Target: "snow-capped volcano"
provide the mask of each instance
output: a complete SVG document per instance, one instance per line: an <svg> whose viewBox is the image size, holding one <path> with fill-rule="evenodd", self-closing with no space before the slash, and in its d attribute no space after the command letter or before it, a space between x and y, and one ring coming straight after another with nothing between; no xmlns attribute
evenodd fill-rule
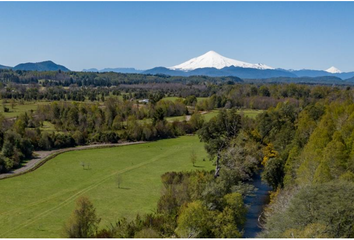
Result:
<svg viewBox="0 0 354 240"><path fill-rule="evenodd" d="M176 70L189 71L194 70L200 68L214 68L221 69L225 67L229 67L232 66L245 68L266 69L275 69L271 67L263 64L254 64L240 61L228 58L225 57L213 51L210 51L198 57L194 58L193 58L185 62L175 66L171 67L169 67L169 69Z"/></svg>
<svg viewBox="0 0 354 240"><path fill-rule="evenodd" d="M341 71L335 67L333 66L324 71L331 73L341 73Z"/></svg>

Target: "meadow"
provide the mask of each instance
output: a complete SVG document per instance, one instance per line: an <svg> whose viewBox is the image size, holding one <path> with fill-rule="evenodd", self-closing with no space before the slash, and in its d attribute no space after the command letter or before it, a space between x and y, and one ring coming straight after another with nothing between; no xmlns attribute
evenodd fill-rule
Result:
<svg viewBox="0 0 354 240"><path fill-rule="evenodd" d="M52 103L54 101L23 101L22 105L19 101L15 101L15 105L13 107L12 104L9 102L2 104L10 110L8 112L4 112L4 108L2 106L0 109L0 114L4 116L6 118L15 118L22 114L24 114L26 112L28 113L32 111L36 111L39 105L48 105ZM91 101L87 100L86 103L91 103ZM65 102L61 100L57 102ZM69 102L75 102L73 101L66 101Z"/></svg>
<svg viewBox="0 0 354 240"><path fill-rule="evenodd" d="M10 102L3 104L5 107L9 108L9 112L4 112L3 108L0 109L0 113L6 118L14 118L26 112L35 111L39 105L44 105L52 103L48 101L25 101L22 105L17 101L13 108ZM258 114L262 112L262 110L247 109L243 109L238 111L251 118L255 118ZM206 121L208 121L219 113L219 109L215 109L210 111L209 111L203 115ZM53 125L49 122L44 122L44 126L40 130L51 132L55 130ZM176 116L172 117L166 117L166 120L170 122L177 121L181 121L186 120L186 116ZM164 100L176 101L181 98L175 97L165 97ZM147 123L151 123L152 119L145 119L137 121L142 124L142 123L146 122ZM122 96L114 96L112 95L107 98L112 97L122 99ZM199 97L196 99L200 100L207 99L205 98ZM87 100L86 103L91 103L91 101ZM72 102L71 100L67 102ZM100 103L102 102L97 101Z"/></svg>
<svg viewBox="0 0 354 240"><path fill-rule="evenodd" d="M163 100L175 101L179 99L185 100L184 99L186 98L178 97L164 97ZM199 101L207 99L207 97L197 97L197 101Z"/></svg>
<svg viewBox="0 0 354 240"><path fill-rule="evenodd" d="M13 107L12 108L12 104L8 102L9 103L5 103L2 105L6 107L10 110L8 112L4 112L3 106L0 110L0 113L6 118L14 118L18 116L23 113L37 110L37 106L40 105L50 104L50 102L48 101L24 101L23 105L18 102L17 101Z"/></svg>
<svg viewBox="0 0 354 240"><path fill-rule="evenodd" d="M163 173L170 171L197 170L210 170L214 167L208 159L203 145L196 136L185 136L180 138L163 140L136 145L75 151L65 153L57 156L33 172L9 179L0 180L0 190L1 194L0 201L0 237L14 237L19 238L40 237L60 237L62 227L75 207L75 200L80 196L88 196L96 207L98 216L102 218L101 226L108 226L120 217L131 219L138 213L142 214L154 212L162 187L160 178ZM195 168L191 163L190 155L193 150L198 157ZM117 179L120 174L122 181L119 189Z"/></svg>

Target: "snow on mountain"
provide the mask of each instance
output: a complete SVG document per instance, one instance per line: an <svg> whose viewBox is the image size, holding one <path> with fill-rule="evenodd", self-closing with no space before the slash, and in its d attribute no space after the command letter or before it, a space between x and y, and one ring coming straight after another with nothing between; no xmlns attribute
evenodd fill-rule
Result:
<svg viewBox="0 0 354 240"><path fill-rule="evenodd" d="M221 69L225 67L229 67L232 66L245 68L264 69L275 69L271 67L263 64L254 64L240 61L228 58L225 57L213 51L210 51L198 57L194 58L193 58L181 64L171 67L169 67L169 69L176 70L189 71L194 70L200 68L214 68Z"/></svg>
<svg viewBox="0 0 354 240"><path fill-rule="evenodd" d="M334 73L332 74L337 73L342 73L340 70L333 66L324 71L331 73Z"/></svg>

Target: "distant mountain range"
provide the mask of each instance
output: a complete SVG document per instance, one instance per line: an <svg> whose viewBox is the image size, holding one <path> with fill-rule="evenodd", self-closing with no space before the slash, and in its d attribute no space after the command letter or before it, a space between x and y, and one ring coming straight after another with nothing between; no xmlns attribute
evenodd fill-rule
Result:
<svg viewBox="0 0 354 240"><path fill-rule="evenodd" d="M327 71L321 70L309 70L303 69L305 70L294 70L290 72L294 73L296 76L301 77L315 77L328 76L332 76L340 78L344 80L349 78L354 77L354 72L340 72L332 73Z"/></svg>
<svg viewBox="0 0 354 240"><path fill-rule="evenodd" d="M106 68L99 70L95 68L92 68L88 69L83 69L83 72L111 72L128 73L141 73L145 70L138 70L134 68Z"/></svg>
<svg viewBox="0 0 354 240"><path fill-rule="evenodd" d="M285 78L315 78L328 76L334 79L338 78L343 80L350 79L353 81L354 76L354 72L342 72L338 69L332 66L326 70L313 70L309 69L295 70L289 70L271 67L267 65L259 63L249 63L225 57L213 51L210 51L200 56L193 58L180 64L170 67L157 67L146 70L140 70L133 68L106 68L99 70L95 68L88 69L84 69L83 72L109 72L128 73L151 74L162 74L167 75L188 77L186 76L201 75L215 77L235 76L244 79L262 79ZM0 65L0 69L8 69L34 71L71 71L67 68L50 61L43 61L45 62L31 63L23 63L13 67L9 67Z"/></svg>
<svg viewBox="0 0 354 240"><path fill-rule="evenodd" d="M57 64L51 61L42 61L44 62L30 63L23 63L19 64L14 67L9 67L1 65L0 64L0 69L11 69L16 70L35 71L59 71L57 70L66 71L70 71L69 69L64 66L60 65Z"/></svg>
<svg viewBox="0 0 354 240"><path fill-rule="evenodd" d="M177 70L173 70L168 68L160 67L155 68L142 72L144 74L162 74L174 76L183 76L204 75L213 77L230 76L236 76L240 78L244 78L249 79L254 78L258 78L265 79L263 78L282 77L298 77L294 73L287 71L275 69L260 69L248 68L229 66L231 67L225 67L221 69L213 68L200 68L190 71L186 71L188 72Z"/></svg>
<svg viewBox="0 0 354 240"><path fill-rule="evenodd" d="M319 77L298 77L294 78L288 77L279 77L263 79L244 79L244 82L255 83L295 83L314 84L324 84L349 85L347 84L352 85L354 82L349 79L345 80L343 80L340 78L332 76L323 76Z"/></svg>
<svg viewBox="0 0 354 240"><path fill-rule="evenodd" d="M354 77L354 72L343 73L339 69L332 67L326 70L293 70L277 69L260 63L256 64L244 62L225 57L213 51L210 51L200 56L192 59L185 62L169 68L163 67L159 67L144 71L143 74L163 74L175 76L207 75L208 76L236 76L245 79L264 79L280 77L322 77L324 76L337 77L343 80Z"/></svg>

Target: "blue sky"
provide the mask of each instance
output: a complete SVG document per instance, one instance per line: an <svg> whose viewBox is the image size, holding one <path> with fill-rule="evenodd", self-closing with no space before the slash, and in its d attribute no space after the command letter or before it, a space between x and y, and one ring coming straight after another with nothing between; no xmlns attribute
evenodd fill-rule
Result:
<svg viewBox="0 0 354 240"><path fill-rule="evenodd" d="M146 69L158 66L172 66L212 50L230 58L253 63L263 63L274 67L300 69L304 68L315 69L326 69L333 65L343 71L354 71L354 2L0 2L0 64L12 66L22 62L36 62L50 59L73 70L80 70L84 68L131 67Z"/></svg>

